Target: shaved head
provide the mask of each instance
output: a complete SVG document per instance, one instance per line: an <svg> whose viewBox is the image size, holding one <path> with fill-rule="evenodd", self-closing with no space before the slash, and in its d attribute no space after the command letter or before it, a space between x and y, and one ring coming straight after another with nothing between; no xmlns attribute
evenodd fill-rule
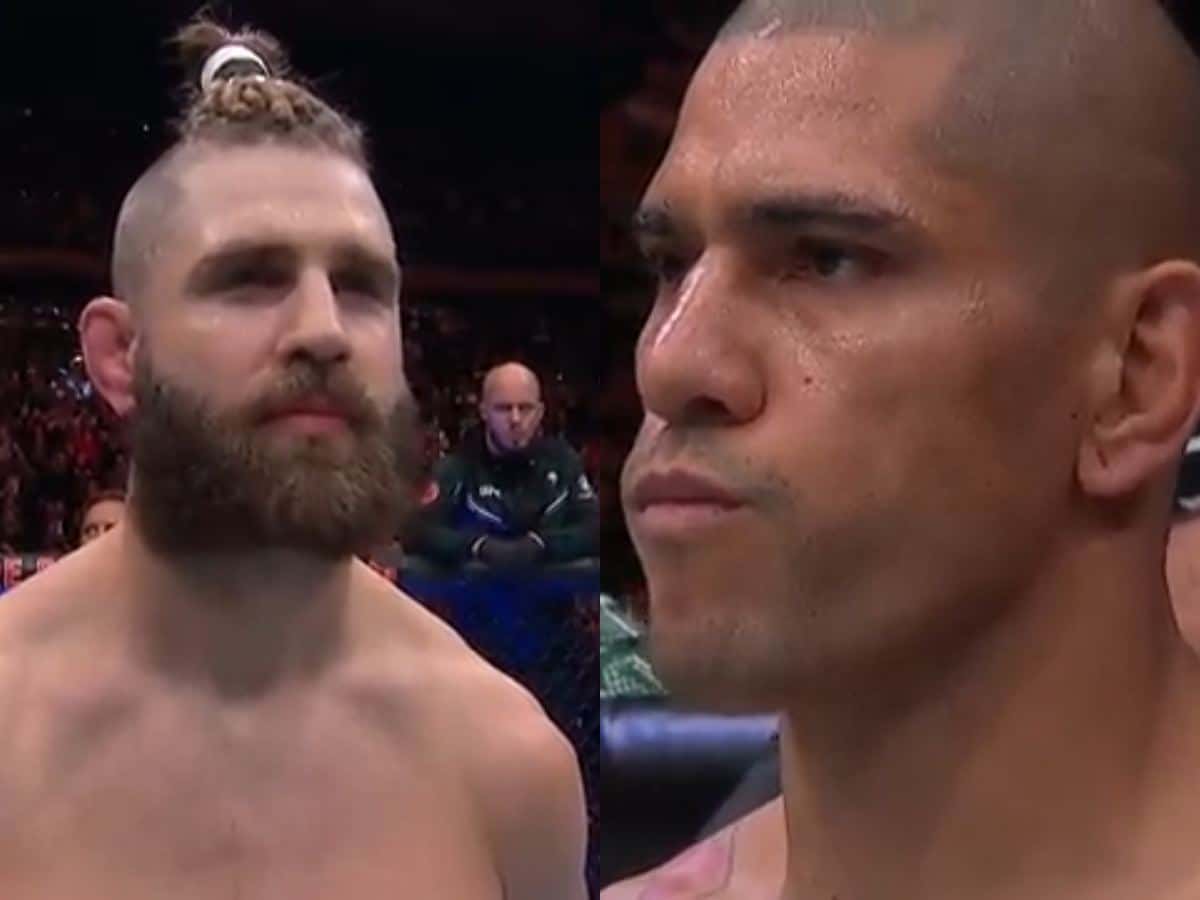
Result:
<svg viewBox="0 0 1200 900"><path fill-rule="evenodd" d="M483 382L480 412L488 444L495 452L504 453L520 452L526 449L536 437L544 411L539 380L532 370L518 362L508 362L491 368Z"/></svg>
<svg viewBox="0 0 1200 900"><path fill-rule="evenodd" d="M1061 254L1072 253L1106 264L1098 279L1163 258L1200 256L1200 66L1187 41L1160 5L1144 0L1078 0L1071 2L949 0L750 0L740 6L721 32L720 41L766 40L802 31L831 31L900 42L952 45L957 61L934 112L912 136L916 147L941 175L989 189L1011 234L1049 252L1048 272L1062 271ZM1076 284L1086 294L1096 285Z"/></svg>
<svg viewBox="0 0 1200 900"><path fill-rule="evenodd" d="M125 196L119 214L115 233L111 263L111 276L115 296L137 308L141 302L147 271L155 256L163 235L170 226L170 214L181 198L182 191L178 181L178 171L183 148L176 147L164 155L143 174Z"/></svg>
<svg viewBox="0 0 1200 900"><path fill-rule="evenodd" d="M137 181L125 198L118 217L111 262L111 275L115 297L135 305L145 290L147 273L183 193L179 183L181 169L217 150L270 143L331 153L351 161L369 173L363 127L325 102L307 88L300 76L293 72L282 44L270 34L248 27L233 33L202 12L170 38L186 77L180 91L187 101L181 117L173 123L179 139ZM217 49L235 44L252 50L266 67L234 72L201 87L201 72Z"/></svg>
<svg viewBox="0 0 1200 900"><path fill-rule="evenodd" d="M672 141L633 221L633 232L655 280L655 295L636 352L638 388L647 414L623 472L625 512L650 585L656 662L675 690L706 702L786 706L802 685L845 692L847 673L886 673L898 659L934 658L933 643L983 631L1024 591L1095 535L1147 545L1165 531L1174 467L1192 424L1200 330L1200 77L1190 46L1162 9L1146 0L748 0L731 18L690 82ZM730 515L697 522L657 510L639 488L648 476L676 469L700 473L733 499Z"/></svg>
<svg viewBox="0 0 1200 900"><path fill-rule="evenodd" d="M532 389L534 399L540 399L540 383L536 374L529 367L517 362L509 362L496 366L489 370L484 379L482 389L483 399L485 403L496 394L514 389L527 392Z"/></svg>

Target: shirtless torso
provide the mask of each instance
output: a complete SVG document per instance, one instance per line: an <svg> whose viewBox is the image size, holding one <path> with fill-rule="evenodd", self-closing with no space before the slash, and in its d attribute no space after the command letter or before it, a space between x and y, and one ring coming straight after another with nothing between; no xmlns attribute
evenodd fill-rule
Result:
<svg viewBox="0 0 1200 900"><path fill-rule="evenodd" d="M653 871L612 886L602 892L601 900L785 900L784 890L787 864L786 829L783 801L777 798ZM1089 900L1136 900L1147 897L1156 900L1200 900L1200 878L1188 878L1185 882L1156 887L1148 892L1117 885L1109 893L1103 889L1086 895ZM819 898L828 898L828 893L822 891Z"/></svg>
<svg viewBox="0 0 1200 900"><path fill-rule="evenodd" d="M782 799L778 798L651 872L613 886L603 892L603 900L778 900L783 889L786 861L786 834ZM1173 525L1167 556L1167 573L1171 599L1180 630L1192 649L1200 649L1200 516L1192 516ZM1200 886L1173 894L1180 900L1197 900L1200 896Z"/></svg>
<svg viewBox="0 0 1200 900"><path fill-rule="evenodd" d="M0 602L0 849L0 895L10 900L162 900L442 898L461 900L542 900L551 858L581 857L582 814L574 756L528 695L478 660L452 632L363 566L354 575L357 597L346 628L364 635L348 658L325 665L312 679L236 697L136 665L114 625L113 598L102 596L103 579L92 578L85 550L57 565Z"/></svg>
<svg viewBox="0 0 1200 900"><path fill-rule="evenodd" d="M776 799L686 851L656 870L610 887L603 892L602 900L748 900L779 900L785 877L786 855L786 834L782 799Z"/></svg>

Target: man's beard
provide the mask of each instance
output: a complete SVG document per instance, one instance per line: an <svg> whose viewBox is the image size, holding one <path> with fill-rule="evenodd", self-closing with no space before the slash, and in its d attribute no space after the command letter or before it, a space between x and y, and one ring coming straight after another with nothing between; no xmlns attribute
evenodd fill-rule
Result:
<svg viewBox="0 0 1200 900"><path fill-rule="evenodd" d="M334 371L309 363L292 366L271 390L244 409L219 415L203 397L156 374L144 351L135 360L136 409L130 434L134 481L130 505L140 531L151 548L164 553L240 552L268 548L295 549L333 559L364 553L387 542L404 528L414 509L417 484L422 474L420 429L415 407L406 391L386 417L376 409L357 382L341 369ZM265 423L271 412L316 393L331 401L348 420L347 433L333 437L292 435L277 441Z"/></svg>

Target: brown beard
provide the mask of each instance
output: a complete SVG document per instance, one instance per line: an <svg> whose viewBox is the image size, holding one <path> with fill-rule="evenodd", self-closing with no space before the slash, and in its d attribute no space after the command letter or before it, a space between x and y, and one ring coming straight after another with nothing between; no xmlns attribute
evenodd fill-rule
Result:
<svg viewBox="0 0 1200 900"><path fill-rule="evenodd" d="M360 385L342 369L333 370L308 362L296 364L246 410L219 414L205 398L156 374L145 351L135 361L134 391L137 403L130 434L134 481L129 507L148 545L164 554L230 552L264 548L297 549L333 559L364 553L387 542L405 527L414 510L417 484L422 474L421 433L415 406L406 391L386 416L375 408ZM274 446L264 422L271 412L313 393L327 397L347 418L350 433L333 442L299 436L282 446Z"/></svg>

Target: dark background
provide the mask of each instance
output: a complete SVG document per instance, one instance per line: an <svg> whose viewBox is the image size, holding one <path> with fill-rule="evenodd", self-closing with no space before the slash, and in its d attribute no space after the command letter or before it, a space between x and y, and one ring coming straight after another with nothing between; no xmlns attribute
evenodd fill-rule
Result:
<svg viewBox="0 0 1200 900"><path fill-rule="evenodd" d="M473 421L477 382L487 366L513 356L532 364L546 385L550 430L561 431L592 459L602 454L606 430L593 402L623 359L615 349L612 321L600 301L598 274L598 74L602 71L594 5L530 0L500 4L471 0L432 3L241 0L208 5L227 25L251 24L274 33L289 50L294 67L328 101L366 124L375 179L393 223L406 276L403 303L408 373L429 428L432 455L452 445ZM178 115L179 78L166 38L199 9L193 2L128 0L101 4L8 3L0 13L0 384L6 367L25 372L32 365L50 400L70 377L81 382L74 322L86 299L109 290L107 264L120 200L138 176L172 142L168 122ZM121 466L100 466L67 492L67 544L82 496L124 480ZM28 552L48 549L42 505L26 499L21 533L0 539ZM55 432L24 493L34 497L59 441ZM27 378L0 399L10 407L31 391ZM101 403L91 402L86 411L110 434Z"/></svg>
<svg viewBox="0 0 1200 900"><path fill-rule="evenodd" d="M612 503L613 482L596 460L618 458L604 404L630 358L617 321L600 298L599 154L597 136L603 65L594 6L541 0L441 0L437 3L240 0L211 7L228 25L252 24L275 34L289 50L295 68L323 98L366 124L376 185L391 216L406 276L402 307L407 372L426 425L430 459L452 447L473 422L478 380L488 366L512 356L530 363L543 379L550 431L562 432L582 452L606 502ZM98 3L6 2L0 10L0 554L69 552L85 498L101 488L123 486L127 469L123 430L88 387L78 359L77 316L87 299L109 290L108 259L119 202L142 171L170 145L179 76L163 41L196 11L197 3L155 0ZM595 593L542 627L546 650L515 675L529 687L576 746L589 792L591 825L597 822L592 780L597 758ZM528 633L532 622L508 626Z"/></svg>
<svg viewBox="0 0 1200 900"><path fill-rule="evenodd" d="M489 364L513 355L533 364L547 386L550 424L582 450L604 506L606 587L617 594L635 590L640 578L616 501L616 478L640 415L633 384L632 347L646 304L645 282L626 236L628 218L666 143L676 106L692 67L731 4L728 0L610 0L595 2L452 0L426 4L391 0L239 0L208 5L228 24L250 23L275 33L289 49L294 65L330 101L367 124L378 187L392 218L406 272L404 304L408 371L436 447L451 445L472 419L477 378ZM0 358L22 368L36 345L54 346L45 366L52 376L75 352L74 319L84 300L108 289L107 260L119 201L140 172L168 145L179 76L163 41L198 8L195 3L161 0L81 4L7 2L0 12ZM42 525L36 511L27 514L20 549L41 550ZM79 494L121 480L119 466L78 487ZM74 528L69 502L64 532Z"/></svg>
<svg viewBox="0 0 1200 900"><path fill-rule="evenodd" d="M212 4L213 12L235 23L249 21L277 34L290 49L295 67L314 81L321 95L368 124L379 186L395 218L406 261L472 268L534 268L577 277L544 283L571 286L566 295L587 293L586 275L594 272L598 165L595 135L598 60L587 4L557 4L536 0L504 4L460 0L424 5L390 2L258 2ZM47 4L44 12L7 25L1 38L9 74L0 87L0 127L5 165L0 233L5 243L102 253L121 194L167 144L163 124L178 111L172 90L179 76L162 41L197 8L195 3L128 0L102 4ZM81 213L75 199L86 193L89 208Z"/></svg>

